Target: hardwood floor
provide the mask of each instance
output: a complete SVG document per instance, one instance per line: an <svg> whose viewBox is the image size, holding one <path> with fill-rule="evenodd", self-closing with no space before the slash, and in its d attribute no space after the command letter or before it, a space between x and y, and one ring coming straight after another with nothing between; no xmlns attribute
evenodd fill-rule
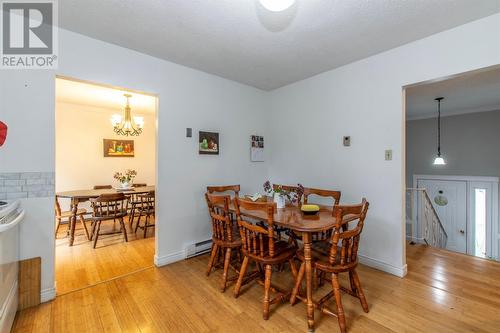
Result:
<svg viewBox="0 0 500 333"><path fill-rule="evenodd" d="M149 267L153 267L153 258L155 250L154 233L153 227L148 230L147 238L143 239L143 232L139 229L137 234L128 230L129 243L125 243L122 234L100 236L97 244L97 248L93 249L91 243L86 237L82 228L79 223L73 247L68 246L69 239L66 235L67 225L61 225L56 241L56 287L57 295L62 295L72 291L87 287L122 275L131 273ZM114 229L118 231L119 223L114 225L112 221L104 221L100 230L108 232ZM126 221L127 229L129 223Z"/></svg>
<svg viewBox="0 0 500 333"><path fill-rule="evenodd" d="M18 313L13 332L213 332L303 332L307 330L305 305L300 303L292 307L287 303L272 307L270 318L267 322L262 319L262 287L256 284L245 286L239 298L235 299L232 294L232 286L223 294L219 292L220 270L213 273L207 278L204 273L209 258L205 255L160 268L150 268L143 271L59 297L54 301ZM363 266L359 267L359 274L371 311L365 315L357 299L344 295L343 301L347 319L348 332L500 332L500 327L500 264L419 245L407 248L409 274L403 279ZM317 332L339 332L337 319L315 313ZM283 286L292 287L289 271L273 274L279 277L275 282ZM328 290L326 286L320 290L321 296ZM348 285L345 277L341 283Z"/></svg>

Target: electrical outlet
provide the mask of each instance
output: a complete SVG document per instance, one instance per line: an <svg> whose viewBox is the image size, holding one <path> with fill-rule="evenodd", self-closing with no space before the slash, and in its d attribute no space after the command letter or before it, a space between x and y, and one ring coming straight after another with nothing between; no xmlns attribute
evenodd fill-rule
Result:
<svg viewBox="0 0 500 333"><path fill-rule="evenodd" d="M388 161L392 160L392 150L385 150L385 160Z"/></svg>
<svg viewBox="0 0 500 333"><path fill-rule="evenodd" d="M343 139L343 145L347 147L350 146L351 143L350 136L344 136Z"/></svg>

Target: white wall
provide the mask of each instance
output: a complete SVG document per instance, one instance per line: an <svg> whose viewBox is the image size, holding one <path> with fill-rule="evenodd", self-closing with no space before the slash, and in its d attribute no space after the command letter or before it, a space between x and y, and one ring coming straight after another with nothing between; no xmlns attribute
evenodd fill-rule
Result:
<svg viewBox="0 0 500 333"><path fill-rule="evenodd" d="M53 173L55 157L54 125L55 111L55 74L157 94L159 98L158 124L158 162L157 189L158 204L156 239L157 245L156 262L161 264L182 258L184 247L189 243L209 239L210 231L203 194L206 184L241 183L244 192L254 193L267 177L267 163L251 163L249 159L249 138L251 134L267 135L267 122L263 120L269 115L267 96L263 91L185 67L161 60L64 30L59 31L59 69L55 71L35 70L0 70L0 119L9 125L8 143L0 149L0 172L44 171ZM23 243L26 250L22 253L24 257L42 256L42 288L46 295L53 295L54 273L53 201L49 198L41 199L28 199L29 217L24 223ZM220 131L220 156L200 156L197 151L197 132L201 129ZM193 127L193 138L185 138L185 127Z"/></svg>
<svg viewBox="0 0 500 333"><path fill-rule="evenodd" d="M156 117L153 109L150 113L132 113L143 117L145 122L143 132L139 137L126 138L134 141L135 157L103 157L103 139L114 139L121 140L125 138L114 133L109 120L112 114L122 112L122 110L100 108L84 105L56 102L56 192L78 189L88 189L99 184L106 184L119 185L113 178L113 173L119 171L123 172L127 169L134 169L139 172L134 182L154 185L156 180Z"/></svg>
<svg viewBox="0 0 500 333"><path fill-rule="evenodd" d="M207 238L210 232L202 194L204 186L210 183L241 183L243 192L252 193L260 189L264 179L271 175L274 181L301 182L305 185L338 188L343 190L343 202L354 202L366 195L371 205L361 250L368 263L402 276L405 266L403 242L404 130L402 87L409 84L500 63L500 13L311 78L269 93L66 31L60 31L59 69L55 71L28 70L18 71L0 71L0 118L10 125L9 143L0 150L0 172L17 171L54 171L54 75L56 74L159 94L158 132L158 217L156 262L160 264L181 258L184 245ZM48 209L34 205L29 209L33 217L25 221L26 228L41 228L49 238L42 240L37 233L25 233L23 240L38 246L26 255L42 255L43 267L42 288L53 288L54 228L51 200L47 200ZM218 130L221 134L221 156L201 156L196 153L196 134L199 129ZM267 163L249 163L249 138L251 134L265 135ZM352 135L352 146L346 149L341 146L341 135ZM387 162L382 159L386 148L394 149L393 161ZM192 139L185 138L185 127L192 127L195 135Z"/></svg>
<svg viewBox="0 0 500 333"><path fill-rule="evenodd" d="M405 160L403 99L402 88L407 85L493 65L500 64L500 13L362 60L282 88L272 92L272 119L273 129L270 142L272 153L270 175L275 180L286 183L300 182L304 185L340 189L343 193L342 202L347 203L359 202L364 195L371 203L360 249L363 262L400 275L405 273L403 199ZM342 135L351 135L351 147L342 147ZM385 149L393 149L393 161L384 161Z"/></svg>

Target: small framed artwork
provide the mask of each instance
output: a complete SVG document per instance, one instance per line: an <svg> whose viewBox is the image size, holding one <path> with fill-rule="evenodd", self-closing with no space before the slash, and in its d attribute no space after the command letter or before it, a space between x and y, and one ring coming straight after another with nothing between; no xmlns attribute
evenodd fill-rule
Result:
<svg viewBox="0 0 500 333"><path fill-rule="evenodd" d="M251 161L254 162L263 162L264 160L264 137L262 136L252 135L251 138Z"/></svg>
<svg viewBox="0 0 500 333"><path fill-rule="evenodd" d="M103 139L103 147L104 157L135 157L134 140L123 140L107 139Z"/></svg>
<svg viewBox="0 0 500 333"><path fill-rule="evenodd" d="M220 147L219 142L219 133L213 132L211 132L199 131L199 154L218 155L219 155L219 151Z"/></svg>

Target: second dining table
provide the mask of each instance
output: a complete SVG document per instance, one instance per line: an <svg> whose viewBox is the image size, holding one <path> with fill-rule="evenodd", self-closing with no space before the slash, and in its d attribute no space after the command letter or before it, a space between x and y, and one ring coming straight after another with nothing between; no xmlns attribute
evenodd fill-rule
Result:
<svg viewBox="0 0 500 333"><path fill-rule="evenodd" d="M314 215L304 215L298 206L294 205L287 205L285 208L275 209L273 221L275 225L291 230L302 235L302 239L304 252L305 274L306 280L306 296L307 316L308 328L310 332L314 331L314 310L315 306L312 296L313 285L312 284L313 274L311 245L312 247L312 235L321 232L332 230L336 223L335 219L332 215L332 208L326 206L320 205L320 210L318 214ZM251 218L258 220L267 220L265 213L256 211L247 211L241 208L241 213ZM358 218L354 215L346 215L343 221L349 222ZM271 202L272 198L265 197L261 200ZM236 211L232 203L229 209L233 212Z"/></svg>
<svg viewBox="0 0 500 333"><path fill-rule="evenodd" d="M148 193L151 191L155 191L155 186L145 186L141 187L134 187L129 190L107 189L97 189L79 190L59 192L55 194L57 198L67 198L71 200L70 208L72 213L70 220L69 229L70 235L69 246L73 246L75 235L75 228L76 224L78 207L79 203L88 201L91 199L96 198L103 194L123 193L124 195L143 194Z"/></svg>

